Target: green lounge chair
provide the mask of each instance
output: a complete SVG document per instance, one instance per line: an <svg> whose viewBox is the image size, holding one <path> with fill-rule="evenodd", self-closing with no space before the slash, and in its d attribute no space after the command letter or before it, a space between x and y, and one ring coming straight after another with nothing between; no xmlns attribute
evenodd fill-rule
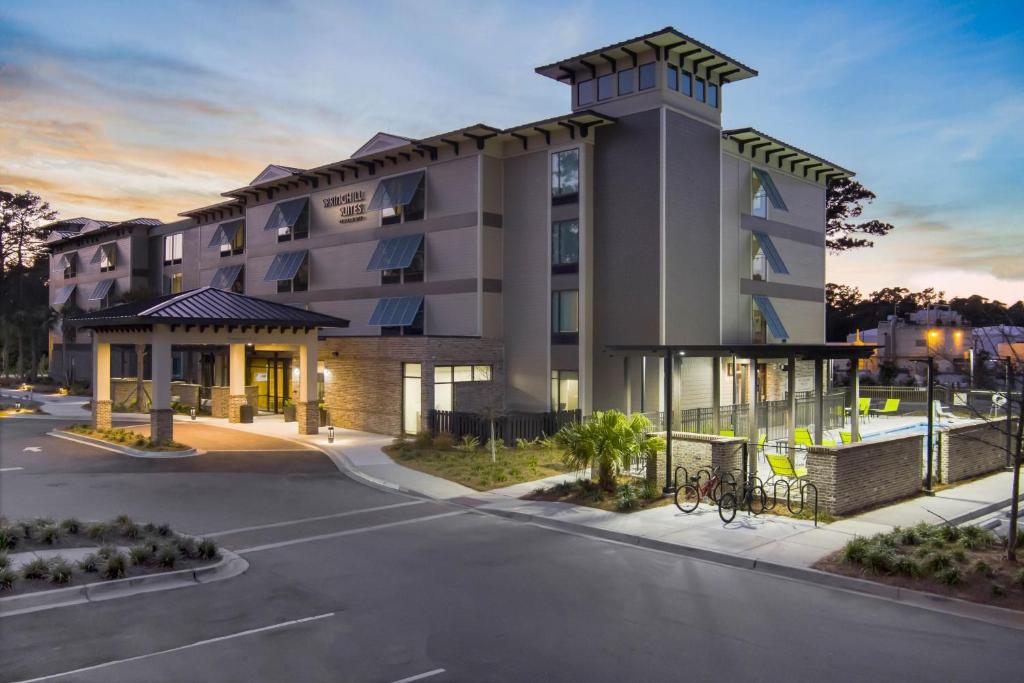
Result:
<svg viewBox="0 0 1024 683"><path fill-rule="evenodd" d="M871 410L871 399L867 397L860 398L858 403L859 409L859 414L864 417L869 417ZM845 412L848 416L850 413L850 407L845 408Z"/></svg>
<svg viewBox="0 0 1024 683"><path fill-rule="evenodd" d="M872 412L878 415L895 415L898 411L900 403L900 399L889 398L886 401L883 408L879 409L872 409Z"/></svg>
<svg viewBox="0 0 1024 683"><path fill-rule="evenodd" d="M807 467L794 467L792 463L786 455L766 454L766 458L772 473L766 484L777 478L786 479L795 479L799 480L807 475Z"/></svg>
<svg viewBox="0 0 1024 683"><path fill-rule="evenodd" d="M808 428L795 428L795 441L796 445L806 446L810 446L814 445L812 437ZM823 437L821 445L826 446L836 446L836 442L831 439L824 439Z"/></svg>
<svg viewBox="0 0 1024 683"><path fill-rule="evenodd" d="M841 442L845 445L850 444L854 442L852 435L852 432L840 431L839 433ZM858 437L857 442L862 441Z"/></svg>
<svg viewBox="0 0 1024 683"><path fill-rule="evenodd" d="M735 436L734 431L735 430L726 429L722 429L724 430L720 430L719 435L722 436L727 437L731 437Z"/></svg>

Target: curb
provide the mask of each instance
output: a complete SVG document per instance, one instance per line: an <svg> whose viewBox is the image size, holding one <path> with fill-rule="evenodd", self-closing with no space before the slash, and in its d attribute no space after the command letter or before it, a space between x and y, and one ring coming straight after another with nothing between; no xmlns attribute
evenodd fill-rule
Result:
<svg viewBox="0 0 1024 683"><path fill-rule="evenodd" d="M232 578L245 572L249 566L246 560L229 550L220 549L222 559L215 564L197 568L98 582L61 589L48 590L0 599L0 618L13 616L61 607L115 599L139 594L180 588Z"/></svg>
<svg viewBox="0 0 1024 683"><path fill-rule="evenodd" d="M856 593L1009 628L1024 630L1024 612L908 589L808 568L798 567L742 557L718 551L666 542L616 531L550 519L516 511L481 508L472 508L478 512L533 524L553 530L620 543L740 569L755 571L785 579L809 583L832 589Z"/></svg>
<svg viewBox="0 0 1024 683"><path fill-rule="evenodd" d="M198 456L207 453L203 450L194 448L179 451L144 451L83 435L70 433L60 430L52 430L46 435L75 442L142 459L173 459Z"/></svg>
<svg viewBox="0 0 1024 683"><path fill-rule="evenodd" d="M957 526L974 520L1011 505L1013 501L1012 496L1002 501L986 505L981 508L975 510L952 518L945 523L951 526ZM1024 493L1017 497L1019 501L1024 502Z"/></svg>

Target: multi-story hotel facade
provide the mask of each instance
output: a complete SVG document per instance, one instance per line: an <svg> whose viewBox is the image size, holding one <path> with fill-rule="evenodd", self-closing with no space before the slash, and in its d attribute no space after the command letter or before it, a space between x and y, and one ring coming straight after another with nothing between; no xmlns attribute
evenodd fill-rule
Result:
<svg viewBox="0 0 1024 683"><path fill-rule="evenodd" d="M349 327L320 331L320 393L335 425L388 433L418 431L428 410L545 412L562 409L657 409L661 399L659 361L629 364L605 351L615 345L823 343L827 183L851 172L753 128L723 130L720 118L730 90L757 71L669 27L538 68L537 73L564 83L571 98L570 113L505 129L478 124L418 140L380 132L344 160L305 170L272 164L245 186L225 191L223 201L183 212L174 224L144 219L116 223L79 219L55 223L51 240L51 304L91 310L145 291L169 294L205 287L226 289L342 318ZM275 413L294 390L291 351L255 345L247 351L248 383L258 387L260 409ZM176 347L173 373L179 380L209 387L225 384L225 349ZM61 358L74 358L80 375L89 358L87 332L54 337L53 372L59 377ZM709 391L709 374L694 367L693 377L682 381L693 402ZM126 348L114 361L114 375L134 373L134 351ZM723 379L740 371L735 363L721 373Z"/></svg>

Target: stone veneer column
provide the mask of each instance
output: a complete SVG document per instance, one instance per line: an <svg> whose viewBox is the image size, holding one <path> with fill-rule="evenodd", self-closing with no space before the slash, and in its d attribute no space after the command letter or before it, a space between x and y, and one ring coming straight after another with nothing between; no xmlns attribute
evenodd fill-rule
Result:
<svg viewBox="0 0 1024 683"><path fill-rule="evenodd" d="M154 442L159 443L167 443L173 440L173 410L169 409L150 409L151 431L151 437Z"/></svg>
<svg viewBox="0 0 1024 683"><path fill-rule="evenodd" d="M92 424L95 429L108 429L112 427L112 411L110 371L110 344L99 340L99 332L93 331L93 381Z"/></svg>
<svg viewBox="0 0 1024 683"><path fill-rule="evenodd" d="M242 407L248 405L247 397L244 394L240 395L235 395L233 394L228 396L228 419L229 423L242 423Z"/></svg>
<svg viewBox="0 0 1024 683"><path fill-rule="evenodd" d="M112 401L108 400L93 400L92 422L94 429L110 429L112 426Z"/></svg>
<svg viewBox="0 0 1024 683"><path fill-rule="evenodd" d="M308 435L313 434L317 434L319 429L319 406L317 402L311 401L299 401L295 403L296 411L296 420L299 434Z"/></svg>
<svg viewBox="0 0 1024 683"><path fill-rule="evenodd" d="M317 434L319 429L319 407L317 397L317 386L318 382L317 371L318 347L317 332L307 333L307 340L299 346L299 376L298 399L296 403L296 417L298 433L304 435Z"/></svg>
<svg viewBox="0 0 1024 683"><path fill-rule="evenodd" d="M247 398L245 394L245 343L231 343L229 350L229 382L230 386L228 400L228 419L230 423L238 423L242 422L241 407L247 404Z"/></svg>

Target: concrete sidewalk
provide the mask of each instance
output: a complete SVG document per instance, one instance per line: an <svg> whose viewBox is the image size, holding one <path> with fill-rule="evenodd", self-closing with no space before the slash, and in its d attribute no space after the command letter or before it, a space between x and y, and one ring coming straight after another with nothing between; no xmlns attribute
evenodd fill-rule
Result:
<svg viewBox="0 0 1024 683"><path fill-rule="evenodd" d="M297 435L295 425L274 417L258 417L253 424L232 424L210 418L199 418L200 422L268 435L313 445L327 453L338 466L376 485L404 490L469 506L481 511L599 535L606 532L627 537L647 539L686 548L723 553L748 560L769 562L795 567L809 567L856 536L886 532L897 526L948 521L960 524L988 514L1009 503L1012 475L1006 471L939 492L935 497L922 496L825 525L771 514L756 516L740 511L732 523L723 525L715 507L703 505L692 514L682 514L674 504L627 514L556 502L521 500L522 495L575 477L568 474L483 492L399 465L380 449L393 441L392 437L337 428L335 442L328 443L326 429L317 435Z"/></svg>

